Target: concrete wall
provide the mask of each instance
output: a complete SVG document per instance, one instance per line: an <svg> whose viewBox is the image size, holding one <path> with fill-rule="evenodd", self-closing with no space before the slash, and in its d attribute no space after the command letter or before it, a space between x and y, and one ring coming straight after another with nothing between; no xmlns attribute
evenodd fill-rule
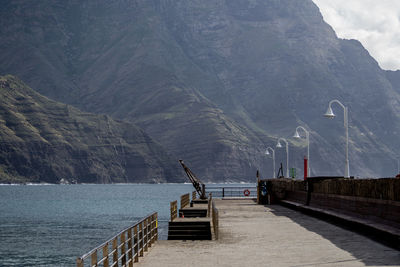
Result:
<svg viewBox="0 0 400 267"><path fill-rule="evenodd" d="M334 210L341 213L366 219L377 221L397 227L400 227L400 179L394 178L370 179L328 179L323 177L309 178L308 186L304 181L288 179L272 179L268 180L272 186L270 189L274 199L284 199L303 204L320 208Z"/></svg>
<svg viewBox="0 0 400 267"><path fill-rule="evenodd" d="M400 201L400 179L396 178L367 179L345 179L331 179L318 181L313 183L313 192L316 193L329 194L333 194L347 196L352 196L376 199L387 200Z"/></svg>

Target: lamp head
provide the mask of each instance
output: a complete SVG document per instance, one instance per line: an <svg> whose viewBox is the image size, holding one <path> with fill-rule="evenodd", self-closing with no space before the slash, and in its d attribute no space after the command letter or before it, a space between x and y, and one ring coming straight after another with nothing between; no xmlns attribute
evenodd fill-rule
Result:
<svg viewBox="0 0 400 267"><path fill-rule="evenodd" d="M325 117L329 118L333 118L335 117L335 113L334 115L332 108L329 106L325 114L324 115Z"/></svg>
<svg viewBox="0 0 400 267"><path fill-rule="evenodd" d="M276 146L278 148L282 148L282 146L279 140Z"/></svg>
<svg viewBox="0 0 400 267"><path fill-rule="evenodd" d="M293 137L294 138L300 138L300 136L297 130L297 128Z"/></svg>
<svg viewBox="0 0 400 267"><path fill-rule="evenodd" d="M265 151L265 155L270 155L270 153L268 149Z"/></svg>

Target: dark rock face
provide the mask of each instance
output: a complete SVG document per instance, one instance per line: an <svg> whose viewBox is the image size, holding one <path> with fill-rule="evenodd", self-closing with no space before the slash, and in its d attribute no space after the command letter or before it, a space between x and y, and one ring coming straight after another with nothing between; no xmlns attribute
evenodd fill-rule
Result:
<svg viewBox="0 0 400 267"><path fill-rule="evenodd" d="M322 117L330 100L338 99L350 109L350 173L357 176L394 176L396 169L396 153L400 148L396 136L400 131L399 114L399 92L358 41L338 39L329 25L325 24L317 8L311 0L254 0L216 1L202 0L186 1L182 0L126 1L4 1L0 10L0 58L2 62L0 72L16 74L42 94L91 112L108 114L112 117L131 121L138 125L177 158L183 159L203 181L227 181L252 180L258 168L265 176L271 172L271 161L263 153L266 146L275 146L276 138L283 137L290 139L297 125L302 125L311 130L311 175L341 175L344 168L344 130L340 107L333 106L338 118L330 122ZM290 167L302 168L302 160L305 153L304 142L292 140L290 146ZM285 161L284 150L277 150L277 163Z"/></svg>
<svg viewBox="0 0 400 267"><path fill-rule="evenodd" d="M55 102L44 97L35 92L13 76L1 76L0 81L0 118L1 122L0 169L0 182L46 182L55 183L62 179L79 182L92 183L135 182L173 182L182 181L182 173L178 171L177 164L171 161L161 146L156 143L140 129L129 123L114 120L105 115L96 115L82 112L68 105Z"/></svg>

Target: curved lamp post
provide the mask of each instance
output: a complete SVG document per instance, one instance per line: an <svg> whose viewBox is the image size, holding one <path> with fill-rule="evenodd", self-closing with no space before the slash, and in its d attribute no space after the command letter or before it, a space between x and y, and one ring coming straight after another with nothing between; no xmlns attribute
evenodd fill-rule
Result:
<svg viewBox="0 0 400 267"><path fill-rule="evenodd" d="M289 178L289 152L288 145L289 145L285 138L279 138L277 144L276 148L282 148L282 146L280 142L281 141L285 142L286 146L286 154L287 158L286 173L286 177Z"/></svg>
<svg viewBox="0 0 400 267"><path fill-rule="evenodd" d="M310 176L310 161L309 148L310 144L309 135L309 131L307 131L304 127L300 126L298 126L295 131L294 138L301 138L298 131L300 129L304 131L306 135L307 147L307 158L308 162L307 169L308 176Z"/></svg>
<svg viewBox="0 0 400 267"><path fill-rule="evenodd" d="M273 148L269 147L268 146L265 152L266 155L270 155L269 149L270 151L271 149L272 154L273 164L273 178L276 178L275 173L275 152Z"/></svg>
<svg viewBox="0 0 400 267"><path fill-rule="evenodd" d="M335 116L331 107L332 104L335 103L339 104L344 110L344 124L346 135L346 149L345 154L346 152L345 159L345 171L344 176L345 178L349 178L350 176L349 171L349 167L348 148L349 144L348 127L348 108L343 105L340 101L336 100L333 100L329 102L329 105L327 110L324 116L330 118L334 118Z"/></svg>

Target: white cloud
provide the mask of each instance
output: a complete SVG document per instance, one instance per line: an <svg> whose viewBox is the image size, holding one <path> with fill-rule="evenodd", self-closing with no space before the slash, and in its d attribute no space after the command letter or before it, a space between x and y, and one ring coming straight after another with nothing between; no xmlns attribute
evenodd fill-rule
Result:
<svg viewBox="0 0 400 267"><path fill-rule="evenodd" d="M332 26L340 38L359 40L370 53L378 62L383 69L389 69L393 70L400 69L400 0L312 0L320 9L325 21Z"/></svg>

